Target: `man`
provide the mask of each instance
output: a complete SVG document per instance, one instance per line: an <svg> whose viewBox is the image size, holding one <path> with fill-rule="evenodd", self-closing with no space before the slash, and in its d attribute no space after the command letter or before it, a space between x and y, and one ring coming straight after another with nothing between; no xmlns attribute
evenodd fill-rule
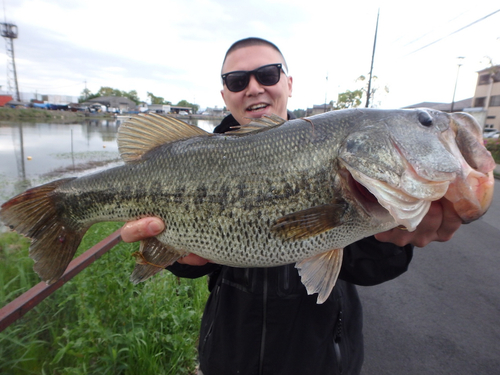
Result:
<svg viewBox="0 0 500 375"><path fill-rule="evenodd" d="M182 277L198 277L209 274L211 294L207 303L202 321L199 346L200 371L205 375L246 374L359 374L363 359L362 314L360 302L354 285L374 285L391 279L405 272L412 256L412 245L425 246L430 241L448 241L462 223L449 202L443 200L434 204L415 232L408 232L397 228L357 242L346 248L341 272L335 288L326 302L320 305L316 304L316 296L308 296L293 265L261 269L257 268L245 269L217 265L191 254L169 267L170 272ZM280 51L273 43L257 38L247 38L234 43L227 52L222 67L223 88L221 94L231 115L225 118L213 132L226 132L231 126L247 124L251 119L273 114L287 119L287 101L292 93L292 77L287 75L287 65ZM125 225L122 231L123 240L130 242L158 234L163 230L163 223L157 218L146 218Z"/></svg>

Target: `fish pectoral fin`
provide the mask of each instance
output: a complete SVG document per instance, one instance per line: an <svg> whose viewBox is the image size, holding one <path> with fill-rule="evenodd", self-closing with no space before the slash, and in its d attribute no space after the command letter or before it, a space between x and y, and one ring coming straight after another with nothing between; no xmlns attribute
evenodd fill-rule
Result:
<svg viewBox="0 0 500 375"><path fill-rule="evenodd" d="M164 244L154 237L141 241L139 251L132 254L136 259L136 265L131 275L130 280L135 284L144 281L155 274L161 271L173 263L183 255L183 253L174 248Z"/></svg>
<svg viewBox="0 0 500 375"><path fill-rule="evenodd" d="M301 261L297 263L295 267L297 268L302 281L309 295L316 293L318 293L317 301L318 305L324 303L329 296L335 284L342 265L343 249L335 249L324 253L319 254Z"/></svg>
<svg viewBox="0 0 500 375"><path fill-rule="evenodd" d="M277 219L270 230L276 233L283 238L289 240L297 240L306 239L320 234L343 224L343 216L347 207L347 203L338 203L334 204L329 204L313 207L305 210L292 213Z"/></svg>

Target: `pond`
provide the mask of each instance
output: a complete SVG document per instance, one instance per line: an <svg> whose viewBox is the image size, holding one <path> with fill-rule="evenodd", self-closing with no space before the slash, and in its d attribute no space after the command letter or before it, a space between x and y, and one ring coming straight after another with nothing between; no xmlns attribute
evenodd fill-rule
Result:
<svg viewBox="0 0 500 375"><path fill-rule="evenodd" d="M123 120L107 119L92 120L64 124L58 123L44 123L0 121L0 204L17 194L31 187L60 178L87 174L116 165L122 164L119 155L116 141L118 128ZM191 124L196 125L209 132L221 121L212 120L188 120Z"/></svg>

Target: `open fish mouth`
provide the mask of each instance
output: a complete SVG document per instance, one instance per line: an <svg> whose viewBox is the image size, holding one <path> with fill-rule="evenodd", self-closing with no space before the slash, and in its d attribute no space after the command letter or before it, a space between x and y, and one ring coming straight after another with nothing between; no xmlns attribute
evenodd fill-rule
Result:
<svg viewBox="0 0 500 375"><path fill-rule="evenodd" d="M410 231L415 230L417 226L422 220L429 210L432 201L437 200L444 196L451 181L446 181L436 182L432 181L424 182L419 178L405 176L404 178L410 183L401 185L411 187L412 193L408 191L409 189L396 188L390 185L386 182L374 179L355 170L348 168L352 177L357 183L357 187L364 199L360 201L365 209L367 208L373 213L374 199L382 207L386 209L392 217L397 225L401 225L405 227ZM371 193L371 198L367 193Z"/></svg>
<svg viewBox="0 0 500 375"><path fill-rule="evenodd" d="M390 215L395 223L395 226L400 225L406 227L409 231L413 231L427 213L433 200L437 200L444 196L451 181L425 181L415 173L409 173L413 169L407 169L402 178L402 183L400 187L395 187L386 182L372 178L349 166L345 165L350 187L354 197L364 210L372 216L386 216L380 211L383 209Z"/></svg>

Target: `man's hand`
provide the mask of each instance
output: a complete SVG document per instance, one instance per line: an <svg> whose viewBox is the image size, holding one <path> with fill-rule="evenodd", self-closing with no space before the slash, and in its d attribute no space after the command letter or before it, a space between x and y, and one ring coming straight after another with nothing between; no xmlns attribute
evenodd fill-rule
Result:
<svg viewBox="0 0 500 375"><path fill-rule="evenodd" d="M163 221L155 217L149 217L138 220L129 222L122 227L121 234L122 240L129 243L139 241L157 235L163 231L165 227ZM177 262L182 264L186 264L196 266L200 266L207 263L209 261L194 254L188 254L187 256L180 258Z"/></svg>
<svg viewBox="0 0 500 375"><path fill-rule="evenodd" d="M423 247L434 241L443 242L450 240L462 223L461 219L454 210L452 203L444 198L440 200L433 202L428 212L414 232L409 232L403 229L397 228L375 235L376 239L382 242L390 242L399 246L403 246L408 244L412 244L418 247Z"/></svg>

